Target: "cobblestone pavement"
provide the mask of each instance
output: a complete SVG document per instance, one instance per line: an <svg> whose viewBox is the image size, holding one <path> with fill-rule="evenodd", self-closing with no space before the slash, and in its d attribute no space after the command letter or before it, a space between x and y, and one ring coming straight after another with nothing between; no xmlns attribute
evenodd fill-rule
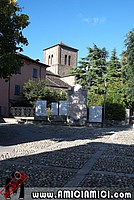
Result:
<svg viewBox="0 0 134 200"><path fill-rule="evenodd" d="M26 187L46 187L59 188L63 187L68 188L83 188L98 189L124 192L125 191L134 191L134 129L126 128L99 128L79 127L45 126L23 125L8 125L0 124L0 187L4 187L6 177L10 177L13 171L23 170L29 177L25 183ZM132 199L134 199L133 195Z"/></svg>

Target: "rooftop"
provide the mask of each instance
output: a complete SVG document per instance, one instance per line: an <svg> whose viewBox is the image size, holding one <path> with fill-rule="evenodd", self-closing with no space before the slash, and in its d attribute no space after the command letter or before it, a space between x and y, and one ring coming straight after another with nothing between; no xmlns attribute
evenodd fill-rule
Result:
<svg viewBox="0 0 134 200"><path fill-rule="evenodd" d="M53 47L58 46L64 47L70 49L74 51L78 51L78 49L71 47L65 44L61 41L60 43L54 45L44 49L43 51L44 51Z"/></svg>
<svg viewBox="0 0 134 200"><path fill-rule="evenodd" d="M50 67L50 66L43 63L39 62L39 59L37 59L35 60L25 55L18 53L16 54L21 57L21 58L35 63L42 66L48 68L46 67Z"/></svg>
<svg viewBox="0 0 134 200"><path fill-rule="evenodd" d="M67 89L72 86L70 86L70 85L60 79L60 76L53 73L49 71L46 71L46 84L47 86L52 87Z"/></svg>

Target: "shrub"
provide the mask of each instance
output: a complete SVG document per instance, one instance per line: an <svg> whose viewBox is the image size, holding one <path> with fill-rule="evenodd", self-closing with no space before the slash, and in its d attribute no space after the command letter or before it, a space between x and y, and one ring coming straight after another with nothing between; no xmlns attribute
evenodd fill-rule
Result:
<svg viewBox="0 0 134 200"><path fill-rule="evenodd" d="M108 120L118 120L120 121L125 119L126 111L125 112L125 107L123 105L116 103L111 103L107 102L106 105L106 117L104 117Z"/></svg>

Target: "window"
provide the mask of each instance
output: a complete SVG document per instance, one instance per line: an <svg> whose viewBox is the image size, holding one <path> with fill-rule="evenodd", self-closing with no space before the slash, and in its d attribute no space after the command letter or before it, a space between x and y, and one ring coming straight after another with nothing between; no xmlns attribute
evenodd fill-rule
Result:
<svg viewBox="0 0 134 200"><path fill-rule="evenodd" d="M37 69L35 68L33 68L33 78L37 78Z"/></svg>
<svg viewBox="0 0 134 200"><path fill-rule="evenodd" d="M50 63L50 56L49 54L48 61L48 66Z"/></svg>
<svg viewBox="0 0 134 200"><path fill-rule="evenodd" d="M68 59L68 64L70 67L71 61L71 56L69 56Z"/></svg>
<svg viewBox="0 0 134 200"><path fill-rule="evenodd" d="M51 55L51 64L53 64L53 55Z"/></svg>
<svg viewBox="0 0 134 200"><path fill-rule="evenodd" d="M15 95L20 95L20 85L15 85Z"/></svg>
<svg viewBox="0 0 134 200"><path fill-rule="evenodd" d="M65 65L67 65L67 55L65 55Z"/></svg>
<svg viewBox="0 0 134 200"><path fill-rule="evenodd" d="M17 69L15 74L21 74L21 67Z"/></svg>

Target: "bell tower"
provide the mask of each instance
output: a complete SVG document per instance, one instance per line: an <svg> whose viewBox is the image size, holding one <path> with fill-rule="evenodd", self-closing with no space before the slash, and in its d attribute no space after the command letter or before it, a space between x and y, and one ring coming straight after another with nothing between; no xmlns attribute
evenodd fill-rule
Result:
<svg viewBox="0 0 134 200"><path fill-rule="evenodd" d="M61 80L65 79L67 80L71 76L71 71L72 67L73 67L77 66L78 56L78 49L73 48L64 44L64 43L61 42L53 46L49 47L45 49L44 50L44 63L50 66L49 70L54 73L58 75L63 79Z"/></svg>

